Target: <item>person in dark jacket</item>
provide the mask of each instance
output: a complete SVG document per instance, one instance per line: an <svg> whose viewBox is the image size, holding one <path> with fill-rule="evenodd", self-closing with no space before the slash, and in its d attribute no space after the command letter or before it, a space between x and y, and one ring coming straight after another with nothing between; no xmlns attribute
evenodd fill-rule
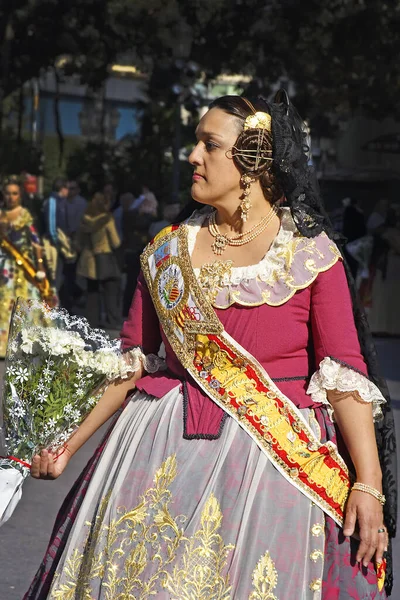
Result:
<svg viewBox="0 0 400 600"><path fill-rule="evenodd" d="M60 250L60 246L61 242L60 237L62 234L66 235L66 199L68 195L68 190L67 181L60 177L55 179L50 196L44 203L43 208L45 249L48 262L54 275L56 289L59 291L62 283L64 262Z"/></svg>

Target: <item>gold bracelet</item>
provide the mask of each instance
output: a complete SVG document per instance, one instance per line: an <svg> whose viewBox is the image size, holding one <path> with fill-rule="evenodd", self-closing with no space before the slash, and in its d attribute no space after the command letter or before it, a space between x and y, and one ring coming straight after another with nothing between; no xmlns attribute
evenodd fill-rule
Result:
<svg viewBox="0 0 400 600"><path fill-rule="evenodd" d="M383 507L384 503L385 505L386 500L385 496L376 489L366 484L358 482L355 482L352 487L352 490L355 490L367 493L371 495L377 499Z"/></svg>

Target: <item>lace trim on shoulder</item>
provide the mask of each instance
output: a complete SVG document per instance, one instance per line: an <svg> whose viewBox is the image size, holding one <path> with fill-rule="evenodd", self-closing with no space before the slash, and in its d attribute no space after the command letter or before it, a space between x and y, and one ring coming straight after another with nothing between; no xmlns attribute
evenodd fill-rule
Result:
<svg viewBox="0 0 400 600"><path fill-rule="evenodd" d="M333 419L333 408L328 399L327 394L327 390L336 390L342 392L350 392L356 396L357 400L367 403L372 403L373 417L375 422L383 418L381 407L386 401L377 386L364 375L348 366L336 361L330 357L325 357L321 362L318 370L312 376L308 387L307 392L315 403L321 403L327 406L331 418Z"/></svg>
<svg viewBox="0 0 400 600"><path fill-rule="evenodd" d="M145 355L140 347L138 346L124 352L124 359L126 367L125 372L121 374L122 378L137 371L143 366L148 373L154 373L160 370L166 370L166 363L164 359L154 354Z"/></svg>
<svg viewBox="0 0 400 600"><path fill-rule="evenodd" d="M299 290L308 287L316 278L320 272L328 270L340 259L341 255L336 245L324 232L313 238L306 238L299 233L288 208L280 208L281 224L279 231L268 252L258 264L242 267L233 267L231 261L217 261L204 266L200 269L193 269L204 292L216 308L227 308L235 303L247 306L257 306L265 303L275 307L284 304ZM192 255L198 233L210 211L208 207L194 213L188 220L188 246L190 255Z"/></svg>

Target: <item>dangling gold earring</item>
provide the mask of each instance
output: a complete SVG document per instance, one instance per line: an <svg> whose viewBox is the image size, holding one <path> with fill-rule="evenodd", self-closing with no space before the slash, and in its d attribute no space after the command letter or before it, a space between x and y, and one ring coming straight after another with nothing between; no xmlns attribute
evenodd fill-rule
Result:
<svg viewBox="0 0 400 600"><path fill-rule="evenodd" d="M239 206L239 210L241 211L241 217L243 222L247 222L248 214L252 206L249 196L250 194L250 184L256 180L248 174L243 174L241 177L241 182L244 188L243 195L241 202Z"/></svg>

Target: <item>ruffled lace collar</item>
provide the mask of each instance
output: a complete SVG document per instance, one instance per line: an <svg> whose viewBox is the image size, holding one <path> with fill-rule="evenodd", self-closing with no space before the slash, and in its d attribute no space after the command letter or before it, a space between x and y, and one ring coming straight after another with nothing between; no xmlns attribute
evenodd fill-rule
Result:
<svg viewBox="0 0 400 600"><path fill-rule="evenodd" d="M334 242L329 239L326 234L322 233L314 238L305 238L299 233L291 216L290 208L280 208L281 225L278 234L264 257L258 264L242 267L234 267L231 261L218 261L193 269L205 294L216 308L227 308L235 303L247 306L256 306L265 303L275 306L281 305L291 298L297 290L307 287L317 276L319 272L329 269L341 256ZM188 253L192 256L198 232L212 209L208 207L194 213L187 221L188 229Z"/></svg>

